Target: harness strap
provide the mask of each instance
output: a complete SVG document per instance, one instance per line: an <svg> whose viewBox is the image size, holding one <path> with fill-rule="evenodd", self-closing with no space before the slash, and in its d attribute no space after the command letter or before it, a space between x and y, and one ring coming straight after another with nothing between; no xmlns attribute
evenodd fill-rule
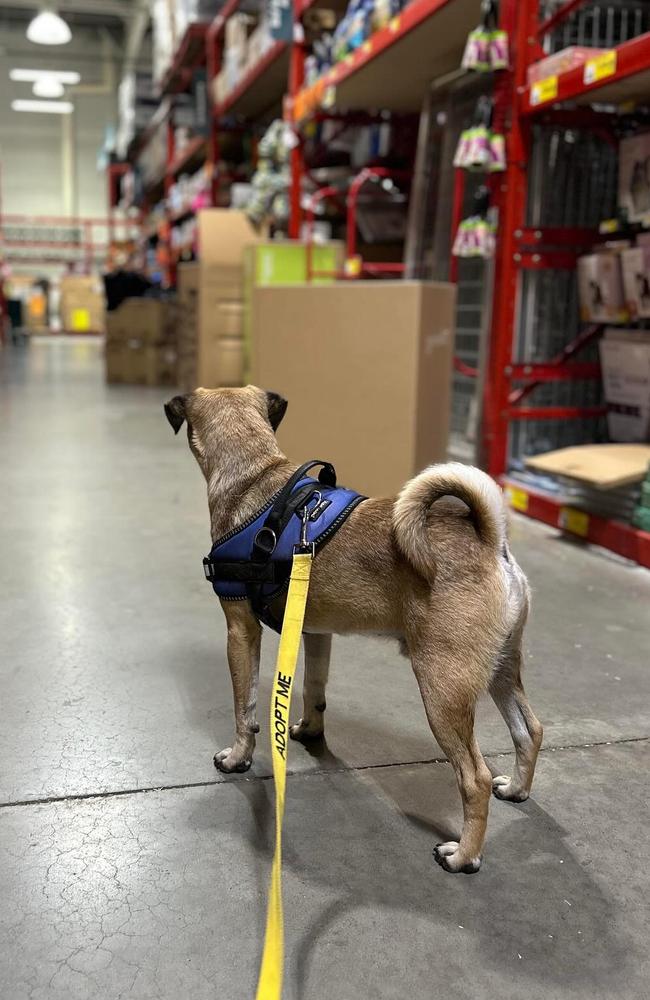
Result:
<svg viewBox="0 0 650 1000"><path fill-rule="evenodd" d="M211 582L215 579L231 582L253 583L283 585L290 576L291 560L280 560L264 563L254 563L249 560L218 561L218 574L215 570L215 565L207 556L203 561L206 578Z"/></svg>
<svg viewBox="0 0 650 1000"><path fill-rule="evenodd" d="M280 490L263 526L257 534L252 551L252 560L257 561L263 561L269 558L274 550L277 539L281 533L281 527L293 489L309 470L317 466L323 466L319 475L319 482L331 487L336 487L336 473L334 467L331 463L318 460L312 460L300 466ZM292 513L298 508L294 506ZM290 514L284 526L290 519Z"/></svg>

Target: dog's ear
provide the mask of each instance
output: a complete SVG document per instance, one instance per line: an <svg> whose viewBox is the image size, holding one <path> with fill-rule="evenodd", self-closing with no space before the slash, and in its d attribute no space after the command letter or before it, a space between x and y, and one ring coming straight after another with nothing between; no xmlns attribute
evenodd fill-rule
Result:
<svg viewBox="0 0 650 1000"><path fill-rule="evenodd" d="M274 392L266 392L267 399L268 417L273 430L276 431L285 414L288 405L288 401L278 394Z"/></svg>
<svg viewBox="0 0 650 1000"><path fill-rule="evenodd" d="M186 406L187 396L177 395L164 404L164 410L167 418L175 433L178 433L186 417Z"/></svg>

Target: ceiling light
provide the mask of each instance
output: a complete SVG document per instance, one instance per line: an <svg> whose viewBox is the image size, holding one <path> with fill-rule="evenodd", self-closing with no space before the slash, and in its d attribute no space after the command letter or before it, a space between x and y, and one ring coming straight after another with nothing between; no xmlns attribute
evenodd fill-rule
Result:
<svg viewBox="0 0 650 1000"><path fill-rule="evenodd" d="M53 78L66 85L75 85L80 83L81 78L79 73L75 71L43 70L39 69L25 69L18 68L11 69L9 75L11 80L17 82L35 82L45 77Z"/></svg>
<svg viewBox="0 0 650 1000"><path fill-rule="evenodd" d="M64 87L60 80L49 76L44 76L36 81L33 86L33 93L36 97L43 98L61 98L64 94Z"/></svg>
<svg viewBox="0 0 650 1000"><path fill-rule="evenodd" d="M11 106L14 111L31 112L37 112L61 114L70 114L73 110L73 103L66 101L28 100L19 99L12 101Z"/></svg>
<svg viewBox="0 0 650 1000"><path fill-rule="evenodd" d="M55 11L43 10L34 17L29 24L26 32L28 40L36 44L49 45L60 45L68 43L72 36L69 26Z"/></svg>

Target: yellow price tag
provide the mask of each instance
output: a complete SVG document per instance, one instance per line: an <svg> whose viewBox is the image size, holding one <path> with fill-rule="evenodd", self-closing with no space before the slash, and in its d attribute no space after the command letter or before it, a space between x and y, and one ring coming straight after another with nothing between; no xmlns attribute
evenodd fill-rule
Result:
<svg viewBox="0 0 650 1000"><path fill-rule="evenodd" d="M585 64L583 79L585 85L590 85L615 74L617 69L617 53L615 48L587 61Z"/></svg>
<svg viewBox="0 0 650 1000"><path fill-rule="evenodd" d="M618 219L614 218L615 219L610 219L604 220L600 223L599 228L599 232L602 234L612 234L617 232L619 228L619 224Z"/></svg>
<svg viewBox="0 0 650 1000"><path fill-rule="evenodd" d="M527 512L529 504L529 496L527 492L521 489L511 486L507 486L505 490L505 494L509 503L512 508L521 512Z"/></svg>
<svg viewBox="0 0 650 1000"><path fill-rule="evenodd" d="M568 507L564 507L560 509L559 522L559 526L566 531L584 538L587 537L589 530L589 515L583 511Z"/></svg>
<svg viewBox="0 0 650 1000"><path fill-rule="evenodd" d="M354 256L346 259L344 269L346 276L351 277L357 277L361 274L362 266L362 258L359 256Z"/></svg>
<svg viewBox="0 0 650 1000"><path fill-rule="evenodd" d="M556 99L558 94L558 78L556 74L533 84L531 90L531 105L536 106Z"/></svg>
<svg viewBox="0 0 650 1000"><path fill-rule="evenodd" d="M389 29L392 33L396 33L399 31L401 23L401 19L399 16L395 16L390 20L389 25Z"/></svg>
<svg viewBox="0 0 650 1000"><path fill-rule="evenodd" d="M364 54L369 55L372 51L372 43L370 40L366 40L363 44L362 46L362 50Z"/></svg>

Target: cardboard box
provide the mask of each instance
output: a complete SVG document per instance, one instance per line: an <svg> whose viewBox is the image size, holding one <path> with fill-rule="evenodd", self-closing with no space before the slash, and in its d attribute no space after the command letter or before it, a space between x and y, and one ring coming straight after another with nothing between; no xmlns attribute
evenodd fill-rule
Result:
<svg viewBox="0 0 650 1000"><path fill-rule="evenodd" d="M244 212L231 209L212 208L200 210L197 215L199 261L203 265L242 266L244 249L247 245L262 241L263 235L254 228Z"/></svg>
<svg viewBox="0 0 650 1000"><path fill-rule="evenodd" d="M252 354L252 309L254 288L288 284L305 284L307 280L307 243L288 240L254 244L245 248L244 255L244 305L243 332L245 349L244 354L244 380L249 381L251 376ZM336 279L336 275L342 272L344 264L345 246L341 240L312 246L312 271L321 273L312 279L314 284L332 284Z"/></svg>
<svg viewBox="0 0 650 1000"><path fill-rule="evenodd" d="M644 318L650 317L650 246L645 245L625 250L621 256L622 261L623 281L626 306L631 319Z"/></svg>
<svg viewBox="0 0 650 1000"><path fill-rule="evenodd" d="M116 351L116 360L114 364L118 366L115 370L121 373L121 382L151 386L164 385L175 385L177 381L177 353L175 347L168 345L151 345L138 338L132 338L112 348Z"/></svg>
<svg viewBox="0 0 650 1000"><path fill-rule="evenodd" d="M105 305L103 285L97 276L73 275L65 275L60 282L60 302L59 309L62 328L71 333L104 332L105 320Z"/></svg>
<svg viewBox="0 0 650 1000"><path fill-rule="evenodd" d="M446 459L449 422L456 287L444 283L400 281L360 281L333 285L257 288L254 293L253 332L253 382L288 398L289 410L279 430L279 444L292 460L303 461L314 456L334 462L341 482L371 495L393 494L411 477L428 464Z"/></svg>
<svg viewBox="0 0 650 1000"><path fill-rule="evenodd" d="M200 386L211 387L241 385L243 378L243 346L238 351L240 367L235 372L233 351L227 352L220 345L221 340L241 339L243 286L243 270L241 266L204 265L195 263L178 266L178 287L180 316L178 325L179 383L186 392Z"/></svg>
<svg viewBox="0 0 650 1000"><path fill-rule="evenodd" d="M139 297L125 299L119 307L106 315L106 331L108 340L125 340L131 338L137 338L149 344L174 343L176 335L175 325L176 321L175 305L167 300Z"/></svg>
<svg viewBox="0 0 650 1000"><path fill-rule="evenodd" d="M629 330L606 330L600 344L600 351L605 399L608 407L608 428L611 440L625 442L644 442L650 440L650 335L647 331Z"/></svg>
<svg viewBox="0 0 650 1000"><path fill-rule="evenodd" d="M124 379L125 355L125 347L122 342L113 340L107 340L105 347L105 374L107 383L121 383Z"/></svg>
<svg viewBox="0 0 650 1000"><path fill-rule="evenodd" d="M650 218L650 131L621 140L619 147L619 206L629 222L640 222Z"/></svg>
<svg viewBox="0 0 650 1000"><path fill-rule="evenodd" d="M621 256L613 251L585 256L578 259L578 283L581 320L605 323L625 323L628 318L623 287Z"/></svg>

